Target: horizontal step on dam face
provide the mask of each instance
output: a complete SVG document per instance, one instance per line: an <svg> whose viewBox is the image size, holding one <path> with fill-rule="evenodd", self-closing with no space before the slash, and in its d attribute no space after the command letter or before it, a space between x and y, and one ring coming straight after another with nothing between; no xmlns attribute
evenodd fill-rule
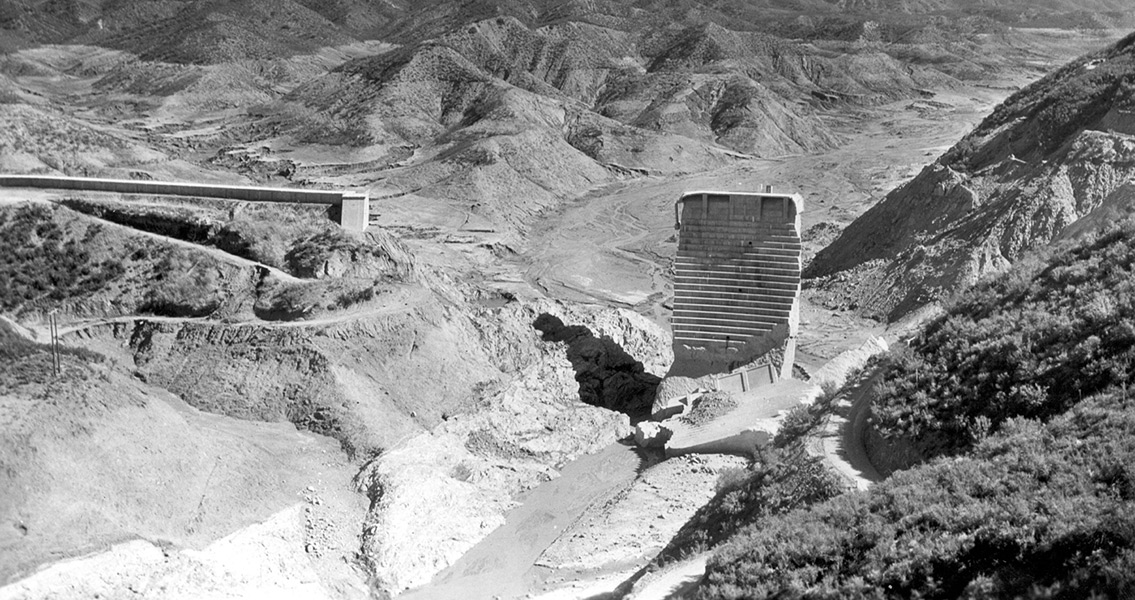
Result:
<svg viewBox="0 0 1135 600"><path fill-rule="evenodd" d="M758 236L783 236L799 239L799 233L796 229L795 221L752 221L723 218L708 218L683 219L678 227L681 235L695 235L705 233L721 233L735 235Z"/></svg>
<svg viewBox="0 0 1135 600"><path fill-rule="evenodd" d="M705 318L741 322L783 322L788 320L792 314L789 308L769 310L765 308L759 312L753 309L747 309L743 312L734 312L723 310L690 310L683 307L676 307L670 318L680 320Z"/></svg>
<svg viewBox="0 0 1135 600"><path fill-rule="evenodd" d="M731 312L715 310L692 310L683 306L675 308L672 314L672 319L701 319L705 318L717 320L728 320L741 322L770 321L780 321L787 320L791 313L790 306L778 309L748 309L743 312Z"/></svg>
<svg viewBox="0 0 1135 600"><path fill-rule="evenodd" d="M674 297L674 310L686 310L694 306L708 306L715 310L723 310L729 307L735 307L746 310L756 309L762 307L776 309L783 307L788 308L793 306L796 300L794 296L752 296L737 298L722 297L723 293L715 296L695 295L676 293Z"/></svg>
<svg viewBox="0 0 1135 600"><path fill-rule="evenodd" d="M782 300L767 300L740 302L725 300L688 298L675 303L673 314L698 313L733 314L739 315L752 314L764 314L759 311L770 311L775 313L790 312L794 302Z"/></svg>
<svg viewBox="0 0 1135 600"><path fill-rule="evenodd" d="M729 330L706 328L699 328L695 330L691 329L682 330L677 328L673 334L675 338L700 339L707 339L730 343L734 346L739 346L746 340L756 337L766 336L772 329L766 330L751 329L741 330L737 329Z"/></svg>
<svg viewBox="0 0 1135 600"><path fill-rule="evenodd" d="M785 221L766 221L731 218L698 217L683 219L679 225L680 230L694 230L717 229L733 231L778 232L789 232L796 233L795 222Z"/></svg>
<svg viewBox="0 0 1135 600"><path fill-rule="evenodd" d="M679 253L688 252L719 252L736 253L742 255L765 256L780 256L798 258L800 254L800 248L787 248L775 247L768 244L750 243L746 240L737 241L725 240L680 240L678 249Z"/></svg>
<svg viewBox="0 0 1135 600"><path fill-rule="evenodd" d="M679 243L679 252L686 251L703 251L733 253L748 253L761 255L798 256L801 252L801 246L782 243L749 243L749 240L684 240Z"/></svg>
<svg viewBox="0 0 1135 600"><path fill-rule="evenodd" d="M698 263L705 265L732 265L753 266L790 271L797 273L801 272L801 262L798 257L782 256L766 256L721 252L699 252L688 251L677 254L676 261L683 264Z"/></svg>
<svg viewBox="0 0 1135 600"><path fill-rule="evenodd" d="M751 298L758 299L763 296L774 298L796 298L798 286L784 287L762 286L751 285L747 286L700 284L677 282L674 284L675 296L684 298L694 296L714 297L726 299L738 299L742 300Z"/></svg>
<svg viewBox="0 0 1135 600"><path fill-rule="evenodd" d="M801 242L796 235L778 234L766 235L738 232L728 232L713 230L696 232L683 232L682 240L697 241L731 242L746 243L751 242L755 245L760 244L785 244L791 246L800 246Z"/></svg>
<svg viewBox="0 0 1135 600"><path fill-rule="evenodd" d="M723 347L738 347L739 343L739 338L735 336L721 335L709 333L704 335L698 334L684 334L675 334L673 338L676 343L692 346L700 346L715 345Z"/></svg>
<svg viewBox="0 0 1135 600"><path fill-rule="evenodd" d="M745 328L733 327L722 327L699 325L690 326L680 325L672 325L672 329L674 338L715 339L723 342L727 340L738 346L742 341L759 336L764 336L772 331L774 326Z"/></svg>
<svg viewBox="0 0 1135 600"><path fill-rule="evenodd" d="M756 263L732 261L717 261L676 257L673 264L676 272L694 272L717 273L746 276L753 275L761 275L800 278L801 270L794 265L781 268Z"/></svg>
<svg viewBox="0 0 1135 600"><path fill-rule="evenodd" d="M796 242L800 240L794 229L790 227L782 229L765 229L741 228L726 226L684 225L679 230L682 236L695 239L707 237L716 237L732 239L745 239Z"/></svg>
<svg viewBox="0 0 1135 600"><path fill-rule="evenodd" d="M724 303L728 304L735 300L765 302L772 304L779 304L790 305L797 295L797 287L785 288L749 286L714 285L710 284L693 284L677 281L674 285L674 296L676 302L701 298L708 300L710 304Z"/></svg>
<svg viewBox="0 0 1135 600"><path fill-rule="evenodd" d="M787 318L791 312L794 302L786 301L775 305L768 303L758 306L744 306L730 305L708 306L704 304L692 304L684 302L676 302L672 313L674 316L726 318L759 320Z"/></svg>
<svg viewBox="0 0 1135 600"><path fill-rule="evenodd" d="M746 249L710 249L706 248L690 249L684 249L680 248L677 255L681 259L697 259L723 261L752 261L757 264L764 264L770 266L778 266L782 268L799 268L800 262L799 254L753 251Z"/></svg>
<svg viewBox="0 0 1135 600"><path fill-rule="evenodd" d="M795 250L799 252L802 248L802 244L797 238L771 239L760 237L737 235L708 234L688 235L680 239L680 246L689 245L710 245L733 246L764 247Z"/></svg>
<svg viewBox="0 0 1135 600"><path fill-rule="evenodd" d="M720 285L730 285L753 286L767 285L776 287L787 286L794 288L800 284L800 278L787 275L738 274L734 273L709 272L701 270L683 269L675 272L675 281L681 281L687 283L712 283Z"/></svg>
<svg viewBox="0 0 1135 600"><path fill-rule="evenodd" d="M784 277L773 278L768 276L757 276L750 278L712 274L708 274L684 272L677 272L674 276L674 283L694 285L712 285L730 287L739 287L755 289L777 289L796 290L800 285L800 280L796 278Z"/></svg>
<svg viewBox="0 0 1135 600"><path fill-rule="evenodd" d="M749 314L743 315L728 313L673 313L670 317L671 323L688 323L705 321L709 324L736 323L747 327L751 324L759 324L761 325L788 322L789 314Z"/></svg>
<svg viewBox="0 0 1135 600"><path fill-rule="evenodd" d="M694 251L689 250L675 254L675 262L679 263L703 265L734 265L796 271L801 271L801 262L799 257L793 256L773 255L767 256L746 252L737 253L733 252L724 253L718 252L708 253L704 251Z"/></svg>
<svg viewBox="0 0 1135 600"><path fill-rule="evenodd" d="M775 325L787 323L787 319L771 319L765 322L751 321L739 321L724 319L695 319L679 317L672 317L671 322L671 328L675 331L731 330L740 330L760 332L771 330Z"/></svg>
<svg viewBox="0 0 1135 600"><path fill-rule="evenodd" d="M692 292L700 291L709 292L718 292L761 295L766 294L781 296L795 297L799 288L798 284L793 284L777 282L755 282L735 283L711 280L701 281L677 280L674 284L675 291L680 290Z"/></svg>
<svg viewBox="0 0 1135 600"><path fill-rule="evenodd" d="M677 271L674 275L675 284L692 285L713 285L734 288L738 287L758 289L776 289L795 290L800 287L800 278L781 276L774 277L768 276L755 276L751 278L744 276L739 277L734 274L704 274L699 272Z"/></svg>

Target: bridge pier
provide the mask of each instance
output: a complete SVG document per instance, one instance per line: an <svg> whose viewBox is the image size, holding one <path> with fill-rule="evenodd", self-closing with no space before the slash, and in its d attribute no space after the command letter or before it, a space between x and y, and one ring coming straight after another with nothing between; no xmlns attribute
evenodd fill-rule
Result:
<svg viewBox="0 0 1135 600"><path fill-rule="evenodd" d="M369 194L343 193L341 207L340 224L343 229L350 231L364 231L369 224Z"/></svg>

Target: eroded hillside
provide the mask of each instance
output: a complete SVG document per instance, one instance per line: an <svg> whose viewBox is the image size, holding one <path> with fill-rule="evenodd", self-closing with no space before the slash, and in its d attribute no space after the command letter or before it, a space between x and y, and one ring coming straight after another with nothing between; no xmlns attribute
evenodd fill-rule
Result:
<svg viewBox="0 0 1135 600"><path fill-rule="evenodd" d="M855 307L872 316L894 320L926 304L943 298L987 274L1003 270L1028 250L1046 245L1067 227L1102 204L1109 195L1135 175L1135 41L1131 35L1110 48L1075 61L1010 97L972 132L917 177L896 190L847 228L836 241L819 253L806 273L832 305Z"/></svg>
<svg viewBox="0 0 1135 600"><path fill-rule="evenodd" d="M19 349L0 369L13 382L0 393L1 490L0 576L10 597L271 595L346 598L475 590L488 596L577 595L590 577L606 592L650 560L714 492L736 483L743 457L663 459L622 445L672 359L667 330L674 197L689 187L751 189L770 184L806 195L803 238L809 254L979 119L1013 88L1107 38L1131 18L1115 0L1053 2L1042 12L1015 2L543 2L51 2L0 0L0 171L366 190L373 196L370 226L362 236L342 232L327 208L143 196L6 190L0 195L0 272L1 350ZM775 509L741 511L752 519L838 492L814 460L802 473L773 464L741 492L719 496L716 507L756 497ZM810 369L873 332L854 316L806 305L802 358ZM983 135L996 140L1043 100L1026 91ZM51 374L47 314L62 321L64 377ZM1117 76L1121 51L1083 69ZM1110 150L1091 137L1076 152L1108 158ZM1010 152L1034 161L1020 146L1037 131L1022 131ZM795 484L815 486L811 497L780 493ZM1125 211L1129 196L1113 194L1107 208ZM1124 174L1101 169L1083 177L1109 181ZM1009 155L974 159L1003 165Z"/></svg>

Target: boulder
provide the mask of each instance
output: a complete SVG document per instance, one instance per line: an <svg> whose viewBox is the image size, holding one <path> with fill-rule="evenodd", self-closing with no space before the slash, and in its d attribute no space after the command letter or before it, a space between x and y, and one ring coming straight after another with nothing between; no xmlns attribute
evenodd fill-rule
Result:
<svg viewBox="0 0 1135 600"><path fill-rule="evenodd" d="M664 425L651 421L643 421L635 426L634 438L637 445L646 448L663 448L672 435L673 431Z"/></svg>

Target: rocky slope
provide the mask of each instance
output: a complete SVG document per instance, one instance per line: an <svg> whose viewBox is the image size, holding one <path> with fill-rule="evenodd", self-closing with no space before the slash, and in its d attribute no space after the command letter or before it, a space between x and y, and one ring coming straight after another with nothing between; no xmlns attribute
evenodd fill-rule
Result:
<svg viewBox="0 0 1135 600"><path fill-rule="evenodd" d="M1009 98L975 130L906 185L900 187L848 227L837 240L818 254L806 272L818 294L833 305L856 308L873 317L895 320L928 303L939 300L987 274L1003 270L1026 251L1048 243L1070 225L1099 206L1105 198L1135 174L1135 36L1129 36L1106 50L1078 59Z"/></svg>
<svg viewBox="0 0 1135 600"><path fill-rule="evenodd" d="M33 326L42 312L59 309L66 339L105 354L98 367L64 367L83 375L71 385L26 381L30 363L41 380L48 351L40 345L0 374L18 378L18 385L2 399L4 440L25 440L0 450L11 483L2 496L6 519L30 532L4 543L5 561L22 573L50 556L96 551L135 535L169 545L158 574L151 544L115 549L131 567L85 580L83 561L8 590L34 597L39 589L69 590L75 597L163 581L181 590L183 576L203 578L222 588L224 578L212 558L185 556L186 545L201 546L258 521L285 541L269 542L250 529L238 544L266 544L265 552L335 579L317 582L323 592L349 597L369 576L381 589L396 591L424 582L491 531L521 493L553 477L564 463L629 435L629 415L644 412L668 358L665 332L639 315L625 311L495 296L499 302L478 302L490 292L425 268L361 273L323 267L302 280L282 272L245 283L258 272L222 251L185 244L183 261L157 272L163 276L200 269L216 273L189 284L220 304L206 315L168 315L168 306L138 301L153 292L155 273L144 268L138 248L154 259L181 241L147 235L64 209L26 205L0 208L0 227L29 232L27 239L9 235L16 259L35 252L5 286L4 308ZM191 497L158 495L138 479L190 467L218 514L186 526L173 517ZM203 467L212 457L168 467L183 452L195 457L244 430L253 447L233 450L223 469ZM297 307L314 300L316 310L267 318L255 309L258 294L290 296ZM35 295L48 281L26 277L64 268L93 274L77 281L82 291L60 286L55 294ZM309 458L299 440L322 439L316 464L334 468L335 488L308 477ZM337 305L327 290L352 281L366 282L372 293ZM74 477L82 455L105 465L136 465L88 479ZM163 217L167 234L193 230L194 219L167 207ZM86 511L82 528L39 510L61 506ZM229 497L245 488L265 491L245 497L266 502L258 513ZM174 436L161 433L179 422L178 410L212 425L186 425ZM261 482L278 467L305 473L271 485ZM129 516L104 524L108 501L125 508ZM125 247L130 257L116 269L96 270ZM293 586L293 580L262 574L264 586ZM78 410L60 422L60 408L91 405L99 410ZM301 493L316 499L292 510ZM263 448L277 463L264 467ZM271 445L256 439L277 432Z"/></svg>

